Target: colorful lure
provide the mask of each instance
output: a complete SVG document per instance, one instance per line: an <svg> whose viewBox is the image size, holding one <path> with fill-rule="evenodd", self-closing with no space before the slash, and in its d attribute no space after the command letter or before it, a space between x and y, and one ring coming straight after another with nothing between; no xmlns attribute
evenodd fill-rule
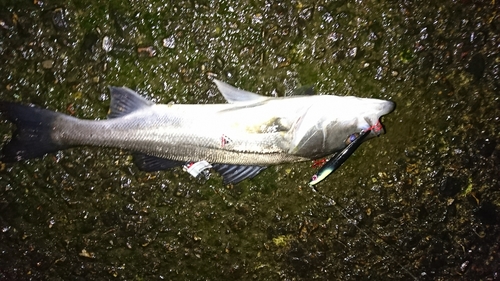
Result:
<svg viewBox="0 0 500 281"><path fill-rule="evenodd" d="M313 186L324 180L326 178L343 164L347 159L360 145L365 137L371 132L371 127L369 129L362 131L358 134L356 133L349 136L346 140L346 144L348 144L344 149L333 157L321 167L319 171L314 175L309 183L310 186Z"/></svg>

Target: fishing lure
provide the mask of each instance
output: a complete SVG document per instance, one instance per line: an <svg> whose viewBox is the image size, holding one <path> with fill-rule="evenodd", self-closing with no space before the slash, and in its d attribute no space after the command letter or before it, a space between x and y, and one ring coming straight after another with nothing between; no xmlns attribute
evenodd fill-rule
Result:
<svg viewBox="0 0 500 281"><path fill-rule="evenodd" d="M345 162L360 145L365 137L371 132L371 127L369 129L362 131L358 134L356 133L349 136L346 140L346 144L348 144L344 149L333 157L321 167L319 171L314 175L309 183L311 187L317 184L325 179Z"/></svg>

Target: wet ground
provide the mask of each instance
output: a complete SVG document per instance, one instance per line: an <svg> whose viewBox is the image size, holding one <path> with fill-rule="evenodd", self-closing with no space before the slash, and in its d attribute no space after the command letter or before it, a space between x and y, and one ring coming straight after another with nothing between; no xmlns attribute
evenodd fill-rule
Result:
<svg viewBox="0 0 500 281"><path fill-rule="evenodd" d="M127 86L159 103L219 103L224 101L208 78L210 72L229 83L260 94L284 96L302 85L314 85L317 93L393 99L398 108L383 120L388 133L365 143L338 171L317 187L322 194L315 194L306 186L315 169L308 163L270 167L255 178L234 186L224 186L215 174L206 182L198 182L182 171L143 173L133 166L128 152L115 149L77 148L22 163L0 165L0 280L423 280L498 280L500 276L500 95L500 6L498 1L440 1L434 5L421 1L261 1L105 1L0 1L0 99L28 103L88 119L105 119L109 104L108 85ZM0 142L6 144L13 126L1 119Z"/></svg>

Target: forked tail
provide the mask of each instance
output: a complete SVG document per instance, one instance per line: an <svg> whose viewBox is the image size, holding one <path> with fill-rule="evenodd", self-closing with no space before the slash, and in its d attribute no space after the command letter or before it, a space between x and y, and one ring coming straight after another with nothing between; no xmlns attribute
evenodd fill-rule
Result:
<svg viewBox="0 0 500 281"><path fill-rule="evenodd" d="M0 161L7 163L40 157L48 153L53 152L67 148L67 146L60 144L53 140L51 135L53 130L53 123L55 119L63 114L36 107L9 102L0 101L0 111L2 116L12 122L16 126L11 139L3 148L0 157Z"/></svg>

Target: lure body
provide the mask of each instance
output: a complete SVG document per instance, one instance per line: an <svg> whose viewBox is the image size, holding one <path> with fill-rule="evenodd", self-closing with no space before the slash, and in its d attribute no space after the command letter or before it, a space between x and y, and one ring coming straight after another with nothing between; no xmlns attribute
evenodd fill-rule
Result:
<svg viewBox="0 0 500 281"><path fill-rule="evenodd" d="M358 134L351 134L346 141L350 144L340 152L333 157L321 167L319 171L314 175L309 183L310 186L314 186L328 177L332 173L336 170L347 160L362 143L364 138L370 133L371 129L367 129Z"/></svg>

